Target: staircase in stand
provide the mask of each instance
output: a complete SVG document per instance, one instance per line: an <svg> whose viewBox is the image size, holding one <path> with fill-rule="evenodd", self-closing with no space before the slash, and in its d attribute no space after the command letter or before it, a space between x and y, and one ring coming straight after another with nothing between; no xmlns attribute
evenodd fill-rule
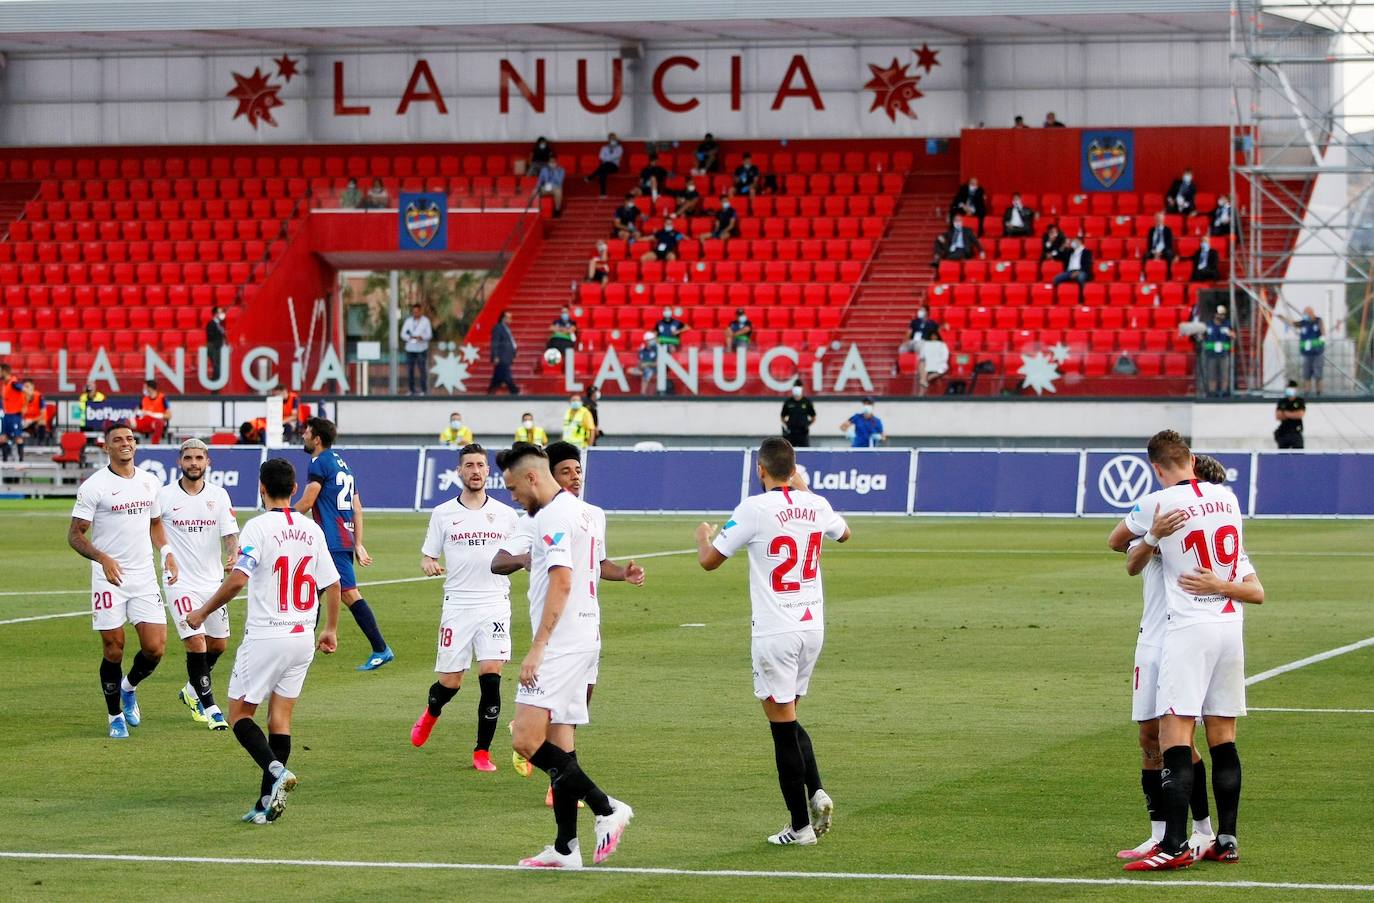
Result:
<svg viewBox="0 0 1374 903"><path fill-rule="evenodd" d="M23 214L26 204L38 194L39 182L19 182L17 183L0 183L0 241L8 237L11 224Z"/></svg>
<svg viewBox="0 0 1374 903"><path fill-rule="evenodd" d="M825 389L831 388L851 344L858 345L876 394L913 394L913 378L892 376L897 360L897 347L906 336L906 327L936 276L932 263L934 239L944 227L943 212L958 187L957 171L915 173L906 180L900 199L863 281L859 285L841 326L839 351L831 351L826 370ZM852 382L845 391L859 391Z"/></svg>

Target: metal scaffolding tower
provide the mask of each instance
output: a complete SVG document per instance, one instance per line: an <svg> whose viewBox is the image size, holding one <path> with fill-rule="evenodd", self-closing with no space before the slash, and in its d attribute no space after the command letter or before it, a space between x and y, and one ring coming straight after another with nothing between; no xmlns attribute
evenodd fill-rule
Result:
<svg viewBox="0 0 1374 903"><path fill-rule="evenodd" d="M1370 256L1350 241L1374 184L1374 146L1357 138L1355 120L1372 116L1374 109L1357 109L1350 98L1374 82L1374 68L1347 80L1351 64L1374 63L1374 0L1331 2L1324 0L1232 0L1230 39L1232 67L1232 136L1231 192L1242 214L1230 275L1230 296L1240 329L1236 378L1242 391L1275 392L1300 369L1295 339L1281 340L1286 320L1299 319L1302 308L1312 306L1325 321L1328 337L1326 360L1328 389L1341 394L1367 394L1374 382L1370 367Z"/></svg>

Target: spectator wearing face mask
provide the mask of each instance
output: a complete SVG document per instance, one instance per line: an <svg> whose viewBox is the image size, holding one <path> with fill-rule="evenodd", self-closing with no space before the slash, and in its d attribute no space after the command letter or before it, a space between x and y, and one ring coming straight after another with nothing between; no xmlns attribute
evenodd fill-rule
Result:
<svg viewBox="0 0 1374 903"><path fill-rule="evenodd" d="M448 426L442 430L439 436L440 443L451 448L461 448L474 442L473 432L464 422L460 412L456 411L450 414Z"/></svg>
<svg viewBox="0 0 1374 903"><path fill-rule="evenodd" d="M543 136L539 136L532 147L527 163L526 174L532 176L538 176L542 168L549 164L554 155L553 145Z"/></svg>
<svg viewBox="0 0 1374 903"><path fill-rule="evenodd" d="M1035 211L1023 205L1020 193L1014 193L1010 204L1003 213L1004 235L1011 237L1021 237L1032 236Z"/></svg>
<svg viewBox="0 0 1374 903"><path fill-rule="evenodd" d="M1165 197L1166 209L1170 212L1187 216L1196 210L1196 188L1191 170L1185 170L1178 178L1173 181Z"/></svg>
<svg viewBox="0 0 1374 903"><path fill-rule="evenodd" d="M885 443L886 438L882 421L876 415L874 401L871 397L863 397L861 411L853 415L839 425L839 429L847 435L853 448L864 448L875 447Z"/></svg>
<svg viewBox="0 0 1374 903"><path fill-rule="evenodd" d="M950 206L949 215L951 223L958 214L976 221L977 225L977 232L980 237L983 233L983 221L987 211L986 195L977 178L972 176L968 182L959 188Z"/></svg>
<svg viewBox="0 0 1374 903"><path fill-rule="evenodd" d="M1278 425L1273 433L1278 449L1304 449L1303 428L1303 419L1305 415L1305 400L1299 395L1297 381L1289 380L1282 397L1276 405L1275 417Z"/></svg>
<svg viewBox="0 0 1374 903"><path fill-rule="evenodd" d="M681 344L681 334L688 328L684 321L675 317L671 308L664 308L662 318L655 325L655 331L660 349L672 354Z"/></svg>
<svg viewBox="0 0 1374 903"><path fill-rule="evenodd" d="M939 324L930 317L926 306L923 302L918 309L914 318L909 322L907 339L899 345L898 353L915 353L920 354L922 343L938 330Z"/></svg>
<svg viewBox="0 0 1374 903"><path fill-rule="evenodd" d="M720 206L714 215L711 227L708 231L698 236L704 252L706 240L727 240L738 234L739 226L738 212L733 207L729 196L721 197Z"/></svg>
<svg viewBox="0 0 1374 903"><path fill-rule="evenodd" d="M958 261L977 257L982 260L986 256L983 248L973 231L966 227L963 215L956 213L953 218L950 229L946 232L937 236L934 244L935 258L932 265L937 267L940 260Z"/></svg>
<svg viewBox="0 0 1374 903"><path fill-rule="evenodd" d="M606 144L601 147L598 153L599 165L592 173L585 177L584 181L590 182L594 180L598 182L600 196L604 198L607 194L607 182L610 175L619 172L620 166L623 156L623 149L615 133L610 133Z"/></svg>
<svg viewBox="0 0 1374 903"><path fill-rule="evenodd" d="M651 241L652 245L651 249L641 256L641 261L645 262L658 261L673 261L678 259L677 249L680 242L684 240L686 236L677 229L674 217L670 215L665 218L663 226L653 234Z"/></svg>
<svg viewBox="0 0 1374 903"><path fill-rule="evenodd" d="M653 394L656 381L658 356L657 334L653 331L645 331L642 337L642 344L638 350L636 364L630 369L630 373L640 377L640 393L646 395Z"/></svg>
<svg viewBox="0 0 1374 903"><path fill-rule="evenodd" d="M1052 281L1053 285L1057 286L1065 282L1073 281L1078 283L1081 291L1083 285L1092 280L1092 253L1085 247L1081 236L1076 236L1071 239L1069 247L1063 257L1063 271L1055 276Z"/></svg>
<svg viewBox="0 0 1374 903"><path fill-rule="evenodd" d="M569 406L564 413L562 440L582 449L589 447L596 439L596 424L591 412L585 408L580 392L570 395Z"/></svg>
<svg viewBox="0 0 1374 903"><path fill-rule="evenodd" d="M731 321L727 329L727 336L730 348L746 347L752 342L753 326L743 308L737 308L735 319Z"/></svg>
<svg viewBox="0 0 1374 903"><path fill-rule="evenodd" d="M1191 281L1198 282L1210 282L1219 279L1219 256L1216 250L1210 247L1209 236L1202 236L1198 250L1193 258L1194 267Z"/></svg>
<svg viewBox="0 0 1374 903"><path fill-rule="evenodd" d="M548 445L548 438L544 429L537 425L531 412L525 412L522 416L521 424L516 430L514 436L514 442L527 442L543 447Z"/></svg>
<svg viewBox="0 0 1374 903"><path fill-rule="evenodd" d="M602 283L609 281L610 273L609 249L606 240L597 240L595 254L588 261L587 282Z"/></svg>
<svg viewBox="0 0 1374 903"><path fill-rule="evenodd" d="M677 204L674 214L679 217L694 215L701 213L701 196L693 178L688 178L684 190L677 195Z"/></svg>
<svg viewBox="0 0 1374 903"><path fill-rule="evenodd" d="M782 435L795 447L809 447L809 431L817 416L812 400L805 396L803 383L799 380L790 388L789 395L783 402L780 416L782 427Z"/></svg>

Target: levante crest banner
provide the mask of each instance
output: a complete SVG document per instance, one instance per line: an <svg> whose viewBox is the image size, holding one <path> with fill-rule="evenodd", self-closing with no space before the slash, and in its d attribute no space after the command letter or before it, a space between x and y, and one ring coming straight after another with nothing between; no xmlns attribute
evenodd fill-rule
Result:
<svg viewBox="0 0 1374 903"><path fill-rule="evenodd" d="M1081 167L1080 188L1086 192L1100 192L1104 191L1125 192L1134 190L1134 164L1135 160L1133 134L1132 130L1090 131L1081 132L1081 146L1080 155Z"/></svg>
<svg viewBox="0 0 1374 903"><path fill-rule="evenodd" d="M401 193L399 200L399 247L403 250L427 250L442 251L447 249L447 196L441 193Z"/></svg>

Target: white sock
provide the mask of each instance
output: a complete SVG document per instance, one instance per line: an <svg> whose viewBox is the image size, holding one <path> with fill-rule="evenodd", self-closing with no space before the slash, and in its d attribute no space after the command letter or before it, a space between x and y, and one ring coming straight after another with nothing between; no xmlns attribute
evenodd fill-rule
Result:
<svg viewBox="0 0 1374 903"><path fill-rule="evenodd" d="M1210 836L1214 834L1209 815L1209 817L1199 820L1193 819L1193 833Z"/></svg>
<svg viewBox="0 0 1374 903"><path fill-rule="evenodd" d="M192 699L197 699L197 694L195 689L189 681L183 686L183 692Z"/></svg>
<svg viewBox="0 0 1374 903"><path fill-rule="evenodd" d="M274 778L280 777L281 773L285 770L285 766L280 762L275 760L268 765L268 770Z"/></svg>
<svg viewBox="0 0 1374 903"><path fill-rule="evenodd" d="M1151 821L1151 840L1157 843L1163 839L1165 833L1166 827L1165 821Z"/></svg>
<svg viewBox="0 0 1374 903"><path fill-rule="evenodd" d="M122 713L108 716L108 719L111 724L118 718L122 718Z"/></svg>
<svg viewBox="0 0 1374 903"><path fill-rule="evenodd" d="M218 705L213 705L205 709L205 714L208 716L215 714L222 714L222 712Z"/></svg>
<svg viewBox="0 0 1374 903"><path fill-rule="evenodd" d="M124 676L121 680L121 688L123 692L135 692L135 686L129 682L128 677Z"/></svg>

